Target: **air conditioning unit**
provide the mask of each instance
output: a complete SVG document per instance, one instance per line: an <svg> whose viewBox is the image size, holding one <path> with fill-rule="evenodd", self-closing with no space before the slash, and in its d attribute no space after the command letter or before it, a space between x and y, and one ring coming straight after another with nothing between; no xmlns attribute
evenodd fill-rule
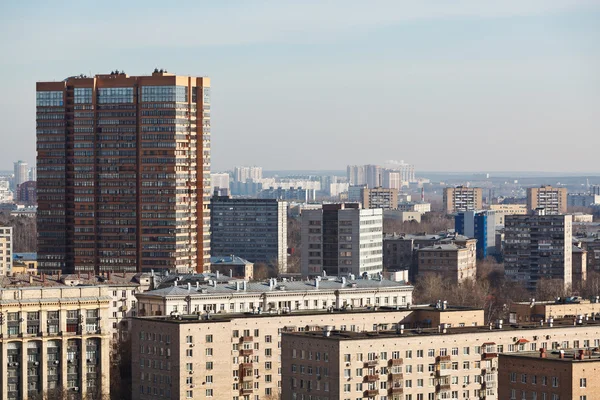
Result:
<svg viewBox="0 0 600 400"><path fill-rule="evenodd" d="M36 361L35 363L34 361L34 365L37 366L39 365L39 362Z"/></svg>
<svg viewBox="0 0 600 400"><path fill-rule="evenodd" d="M54 360L54 364L57 365L60 363L57 359L55 362Z"/></svg>

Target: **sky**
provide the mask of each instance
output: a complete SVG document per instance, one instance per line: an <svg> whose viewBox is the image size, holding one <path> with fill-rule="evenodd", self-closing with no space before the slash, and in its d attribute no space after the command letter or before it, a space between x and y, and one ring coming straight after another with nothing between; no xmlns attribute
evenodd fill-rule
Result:
<svg viewBox="0 0 600 400"><path fill-rule="evenodd" d="M68 76L124 70L131 75L149 75L156 66L178 74L211 77L212 171L226 170L238 165L260 165L266 170L343 170L347 164L382 164L387 160L402 160L414 164L418 171L505 171L600 172L597 153L600 143L600 0L409 0L202 1L153 1L6 1L0 7L0 169L9 169L18 158L35 163L35 82L61 80Z"/></svg>

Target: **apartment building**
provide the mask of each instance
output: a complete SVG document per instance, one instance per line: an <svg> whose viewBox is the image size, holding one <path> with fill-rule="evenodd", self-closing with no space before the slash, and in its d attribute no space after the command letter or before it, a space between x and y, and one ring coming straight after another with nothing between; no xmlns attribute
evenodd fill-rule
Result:
<svg viewBox="0 0 600 400"><path fill-rule="evenodd" d="M496 253L496 224L495 211L488 210L484 211L472 211L460 212L455 215L455 230L458 234L477 239L477 258L482 260Z"/></svg>
<svg viewBox="0 0 600 400"><path fill-rule="evenodd" d="M37 140L38 250L39 270L47 272L139 272L153 269L208 270L210 263L210 214L208 209L210 198L210 79L175 75L156 69L151 76L130 76L118 71L92 77L77 76L54 82L38 82L36 86Z"/></svg>
<svg viewBox="0 0 600 400"><path fill-rule="evenodd" d="M249 199L237 198L233 199L228 196L213 196L211 204L211 252L213 257L235 255L255 263L260 262L278 266L280 272L284 274L287 270L287 202L274 199Z"/></svg>
<svg viewBox="0 0 600 400"><path fill-rule="evenodd" d="M544 208L546 215L553 215L566 214L567 210L567 188L556 188L549 185L545 185L538 188L527 188L527 210L529 214L540 208Z"/></svg>
<svg viewBox="0 0 600 400"><path fill-rule="evenodd" d="M574 291L580 291L585 285L587 278L587 252L586 250L575 245L572 245L572 287Z"/></svg>
<svg viewBox="0 0 600 400"><path fill-rule="evenodd" d="M537 399L558 400L562 399L581 400L600 399L600 384L597 379L600 373L600 353L586 349L576 348L551 351L542 348L538 351L534 351L500 355L498 364L499 390L499 399Z"/></svg>
<svg viewBox="0 0 600 400"><path fill-rule="evenodd" d="M490 210L495 212L495 219L496 225L501 225L502 227L505 223L505 215L527 215L527 204L493 204L489 206Z"/></svg>
<svg viewBox="0 0 600 400"><path fill-rule="evenodd" d="M360 307L385 306L405 306L412 303L412 295L413 287L403 282L398 282L382 279L354 279L354 277L319 277L310 281L298 281L270 279L264 282L250 282L232 279L226 276L217 275L206 284L201 284L197 277L189 275L173 281L172 285L137 294L139 316L169 315L173 313L248 313L291 312Z"/></svg>
<svg viewBox="0 0 600 400"><path fill-rule="evenodd" d="M14 163L14 172L13 189L17 189L20 185L29 180L29 170L28 163L20 160Z"/></svg>
<svg viewBox="0 0 600 400"><path fill-rule="evenodd" d="M423 214L431 211L431 204L424 202L417 202L405 201L407 202L400 201L397 208L399 211L416 212Z"/></svg>
<svg viewBox="0 0 600 400"><path fill-rule="evenodd" d="M230 184L230 175L227 173L212 173L211 176L211 192L214 193L215 189L225 189L229 192Z"/></svg>
<svg viewBox="0 0 600 400"><path fill-rule="evenodd" d="M324 204L321 210L304 210L302 214L301 237L302 242L301 265L302 276L317 276L325 273L331 276L339 276L351 274L358 276L366 275L375 276L382 271L382 241L383 221L381 209L361 209L359 203L343 203L339 204Z"/></svg>
<svg viewBox="0 0 600 400"><path fill-rule="evenodd" d="M579 242L582 249L587 251L587 272L596 271L596 272L600 271L600 238L596 237L586 237L582 238L577 238L576 241Z"/></svg>
<svg viewBox="0 0 600 400"><path fill-rule="evenodd" d="M600 204L600 194L588 193L590 194L576 193L570 194L570 192L567 196L567 203L568 207L583 207L587 208L595 204Z"/></svg>
<svg viewBox="0 0 600 400"><path fill-rule="evenodd" d="M515 323L532 322L549 321L551 318L556 319L570 319L571 321L579 319L600 319L600 299L594 298L590 301L575 297L573 298L561 298L557 300L549 301L537 301L533 299L529 302L517 302L511 304L509 313L509 323Z"/></svg>
<svg viewBox="0 0 600 400"><path fill-rule="evenodd" d="M452 214L458 212L478 210L483 208L482 198L483 190L480 188L474 188L462 186L458 186L456 187L452 187L444 188L443 197L444 210L449 214Z"/></svg>
<svg viewBox="0 0 600 400"><path fill-rule="evenodd" d="M504 251L505 273L507 277L522 282L529 290L535 290L538 280L543 278L560 279L567 285L572 284L572 223L570 215L545 215L545 209L539 209L536 215L516 215L506 216L505 223L505 238Z"/></svg>
<svg viewBox="0 0 600 400"><path fill-rule="evenodd" d="M108 394L109 384L109 345L110 337L108 313L111 299L105 287L96 286L76 287L31 287L21 288L5 288L0 291L0 347L2 354L2 365L0 369L0 399L29 399L59 390L64 390L70 399L98 398L100 393Z"/></svg>
<svg viewBox="0 0 600 400"><path fill-rule="evenodd" d="M417 258L418 262L417 271L417 276L421 277L430 274L437 274L454 283L459 283L467 279L475 279L476 275L476 248L477 240L464 237L457 237L451 242L444 242L427 247L422 248L417 250Z"/></svg>
<svg viewBox="0 0 600 400"><path fill-rule="evenodd" d="M500 323L490 326L472 326L467 323L449 324L428 328L418 324L399 321L369 332L354 332L332 325L303 331L285 330L281 338L282 374L282 400L318 398L325 399L427 400L448 399L510 399L498 390L507 375L498 375L498 355L521 353L542 348L550 350L560 348L600 346L600 321L590 321L574 326L571 320L542 327L538 325L522 326L507 326Z"/></svg>
<svg viewBox="0 0 600 400"><path fill-rule="evenodd" d="M465 308L419 306L410 308L381 307L376 310L364 308L341 311L320 310L292 312L288 314L269 313L255 314L211 314L210 318L184 315L135 319L132 340L132 352L133 400L153 399L162 394L165 398L215 398L237 400L260 400L278 395L283 382L281 378L282 370L290 367L281 362L281 336L284 331L303 331L326 325L332 325L350 332L355 332L388 327L399 322L422 325L445 323L463 324L467 326L483 324L483 311ZM382 296L379 303L385 303Z"/></svg>
<svg viewBox="0 0 600 400"><path fill-rule="evenodd" d="M263 171L262 167L252 166L236 166L234 169L233 178L235 182L244 183L250 180L254 182L257 182L262 179L263 175Z"/></svg>
<svg viewBox="0 0 600 400"><path fill-rule="evenodd" d="M230 274L232 278L247 280L253 280L254 268L254 264L240 257L233 255L228 256L218 257L211 257L211 273L218 273L224 275Z"/></svg>
<svg viewBox="0 0 600 400"><path fill-rule="evenodd" d="M385 210L396 209L398 204L398 189L377 187L378 188L363 188L361 194L361 201L363 208L368 209L380 208Z"/></svg>
<svg viewBox="0 0 600 400"><path fill-rule="evenodd" d="M6 275L11 273L13 264L13 255L12 246L13 242L12 237L12 227L4 226L0 228L0 275Z"/></svg>
<svg viewBox="0 0 600 400"><path fill-rule="evenodd" d="M401 172L385 169L383 172L382 187L387 188L395 189L398 191L400 191L403 185L402 176Z"/></svg>

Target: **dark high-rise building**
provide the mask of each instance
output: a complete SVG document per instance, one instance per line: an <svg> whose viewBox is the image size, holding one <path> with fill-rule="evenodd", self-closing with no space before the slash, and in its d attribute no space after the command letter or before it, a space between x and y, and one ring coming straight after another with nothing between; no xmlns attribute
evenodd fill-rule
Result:
<svg viewBox="0 0 600 400"><path fill-rule="evenodd" d="M36 87L37 125L38 262L40 271L146 271L151 269L208 270L210 266L210 215L208 207L210 199L210 82L209 78L180 76L156 70L151 76L130 76L118 71L93 77L77 76L58 82L38 82Z"/></svg>

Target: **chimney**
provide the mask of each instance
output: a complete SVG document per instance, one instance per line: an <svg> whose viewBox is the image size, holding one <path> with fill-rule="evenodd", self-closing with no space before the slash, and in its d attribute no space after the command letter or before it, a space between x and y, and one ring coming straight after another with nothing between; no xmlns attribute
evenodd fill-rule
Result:
<svg viewBox="0 0 600 400"><path fill-rule="evenodd" d="M234 277L233 276L233 273L231 268L230 270L230 278Z"/></svg>
<svg viewBox="0 0 600 400"><path fill-rule="evenodd" d="M540 351L540 358L545 358L547 357L546 350L545 348L540 348L539 353Z"/></svg>
<svg viewBox="0 0 600 400"><path fill-rule="evenodd" d="M559 357L560 359L564 359L564 356L565 354L563 349L562 348L559 352Z"/></svg>
<svg viewBox="0 0 600 400"><path fill-rule="evenodd" d="M191 284L189 281L187 284L187 290L190 291L191 291Z"/></svg>
<svg viewBox="0 0 600 400"><path fill-rule="evenodd" d="M111 273L109 270L107 273L107 280L110 281L111 277ZM60 274L59 277L60 279Z"/></svg>
<svg viewBox="0 0 600 400"><path fill-rule="evenodd" d="M217 280L216 279L212 281L213 283L213 287L215 287L216 289L217 284Z"/></svg>
<svg viewBox="0 0 600 400"><path fill-rule="evenodd" d="M239 291L240 289L240 282L238 281L235 282L236 287L236 291Z"/></svg>
<svg viewBox="0 0 600 400"><path fill-rule="evenodd" d="M341 278L341 284L343 288L346 284L346 278L344 277Z"/></svg>
<svg viewBox="0 0 600 400"><path fill-rule="evenodd" d="M578 352L578 356L577 359L582 360L584 359L584 350L580 349Z"/></svg>
<svg viewBox="0 0 600 400"><path fill-rule="evenodd" d="M77 274L78 279L80 279L80 271L78 271Z"/></svg>
<svg viewBox="0 0 600 400"><path fill-rule="evenodd" d="M42 273L41 276L42 282L45 282L45 273Z"/></svg>
<svg viewBox="0 0 600 400"><path fill-rule="evenodd" d="M246 291L247 287L247 281L244 280L243 283L243 290Z"/></svg>
<svg viewBox="0 0 600 400"><path fill-rule="evenodd" d="M30 285L33 284L33 276L31 275L29 275L29 283Z"/></svg>
<svg viewBox="0 0 600 400"><path fill-rule="evenodd" d="M317 279L315 279L315 289L318 290L319 290L319 280Z"/></svg>
<svg viewBox="0 0 600 400"><path fill-rule="evenodd" d="M273 279L271 278L269 278L269 289L272 290L273 288Z"/></svg>
<svg viewBox="0 0 600 400"><path fill-rule="evenodd" d="M219 278L220 275L218 269L216 272L216 279L220 279Z"/></svg>
<svg viewBox="0 0 600 400"><path fill-rule="evenodd" d="M200 288L199 281L196 281L196 290L200 290L198 289Z"/></svg>

